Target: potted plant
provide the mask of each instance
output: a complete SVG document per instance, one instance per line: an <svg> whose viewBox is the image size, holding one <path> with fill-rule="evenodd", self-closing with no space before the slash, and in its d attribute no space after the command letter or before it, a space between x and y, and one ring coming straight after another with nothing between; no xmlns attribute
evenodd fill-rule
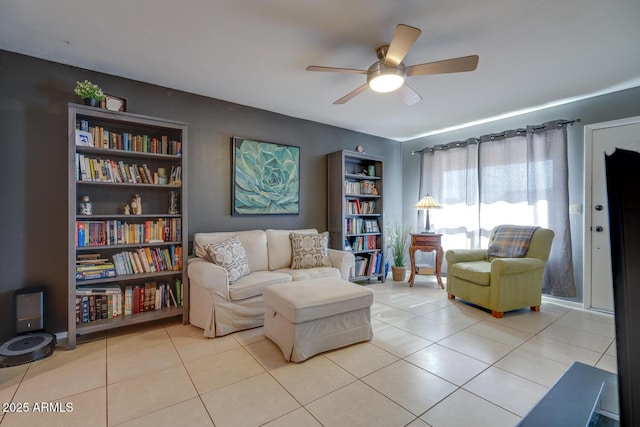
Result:
<svg viewBox="0 0 640 427"><path fill-rule="evenodd" d="M81 97L86 105L96 106L103 100L105 96L103 92L100 87L92 83L87 80L83 82L78 82L75 89L75 93Z"/></svg>
<svg viewBox="0 0 640 427"><path fill-rule="evenodd" d="M409 244L409 227L403 226L399 223L395 223L393 224L389 224L386 228L386 241L387 253L390 253L394 264L392 267L392 277L394 281L403 281L406 276L406 255Z"/></svg>

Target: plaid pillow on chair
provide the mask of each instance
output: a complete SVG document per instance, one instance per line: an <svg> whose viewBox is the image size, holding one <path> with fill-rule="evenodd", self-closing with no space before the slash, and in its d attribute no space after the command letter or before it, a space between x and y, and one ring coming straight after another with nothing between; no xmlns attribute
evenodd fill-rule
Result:
<svg viewBox="0 0 640 427"><path fill-rule="evenodd" d="M501 225L496 228L494 237L487 251L487 260L491 257L503 257L516 258L526 256L529 246L531 238L535 231L541 227L535 226Z"/></svg>

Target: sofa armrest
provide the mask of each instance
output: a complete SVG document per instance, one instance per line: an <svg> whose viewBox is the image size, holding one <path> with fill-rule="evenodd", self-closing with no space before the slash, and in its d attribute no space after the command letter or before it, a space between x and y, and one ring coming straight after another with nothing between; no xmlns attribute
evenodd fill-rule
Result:
<svg viewBox="0 0 640 427"><path fill-rule="evenodd" d="M229 284L227 271L223 268L215 264L201 258L189 259L188 266L188 275L190 283L190 286L198 286L216 293L229 301Z"/></svg>
<svg viewBox="0 0 640 427"><path fill-rule="evenodd" d="M486 249L453 249L447 250L445 256L448 266L452 265L459 262L469 262L485 260L486 258Z"/></svg>
<svg viewBox="0 0 640 427"><path fill-rule="evenodd" d="M328 254L331 261L332 265L340 270L340 275L343 280L348 280L352 272L355 267L355 257L352 253L344 251L333 249L328 249Z"/></svg>
<svg viewBox="0 0 640 427"><path fill-rule="evenodd" d="M522 273L537 269L544 269L545 263L543 260L535 258L494 258L491 263L491 272L492 276L495 274L513 274Z"/></svg>

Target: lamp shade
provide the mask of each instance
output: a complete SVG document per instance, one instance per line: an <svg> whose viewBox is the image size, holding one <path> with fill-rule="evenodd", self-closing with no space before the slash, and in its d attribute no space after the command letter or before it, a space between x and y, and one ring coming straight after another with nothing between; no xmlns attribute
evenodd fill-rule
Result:
<svg viewBox="0 0 640 427"><path fill-rule="evenodd" d="M426 196L422 198L419 202L414 205L415 208L420 209L426 210L426 218L425 233L433 233L430 231L431 227L429 215L429 209L438 209L442 207L434 198L427 194Z"/></svg>
<svg viewBox="0 0 640 427"><path fill-rule="evenodd" d="M378 61L371 66L368 71L367 80L370 88L374 91L384 93L393 91L399 88L404 83L405 75L405 68L403 64L395 67L386 66L383 61Z"/></svg>
<svg viewBox="0 0 640 427"><path fill-rule="evenodd" d="M420 209L435 209L442 208L442 207L432 196L428 195L427 195L414 205L415 208Z"/></svg>

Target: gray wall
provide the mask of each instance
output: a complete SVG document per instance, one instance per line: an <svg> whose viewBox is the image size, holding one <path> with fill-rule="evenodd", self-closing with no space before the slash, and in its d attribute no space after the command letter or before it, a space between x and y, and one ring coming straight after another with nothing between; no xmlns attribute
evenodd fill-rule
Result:
<svg viewBox="0 0 640 427"><path fill-rule="evenodd" d="M66 164L67 136L67 103L80 101L73 91L76 81L87 79L99 85L108 93L128 98L127 111L181 121L189 123L189 234L202 231L237 230L260 228L327 228L326 201L326 154L341 149L353 149L361 143L368 153L385 157L385 215L401 217L401 191L390 191L401 188L401 147L397 142L196 95L58 64L0 50L0 125L3 153L0 163L3 200L0 251L2 270L0 285L0 340L13 336L13 291L40 284L48 287L47 305L49 330L55 332L66 330L67 291L66 268L67 168ZM238 136L299 146L301 150L301 214L296 216L231 217L231 136Z"/></svg>
<svg viewBox="0 0 640 427"><path fill-rule="evenodd" d="M573 120L577 117L581 118L581 122L568 127L569 187L570 203L581 204L584 212L584 125L640 115L640 87L627 90L617 92L517 116L467 128L413 140L402 144L403 192L403 220L411 225L416 223L416 213L412 207L418 199L419 194L420 160L418 154L412 156L411 152L430 146L446 143L522 127L539 124L552 120L559 119ZM584 229L583 214L570 216L574 269L578 296L573 301L583 302L583 253Z"/></svg>

